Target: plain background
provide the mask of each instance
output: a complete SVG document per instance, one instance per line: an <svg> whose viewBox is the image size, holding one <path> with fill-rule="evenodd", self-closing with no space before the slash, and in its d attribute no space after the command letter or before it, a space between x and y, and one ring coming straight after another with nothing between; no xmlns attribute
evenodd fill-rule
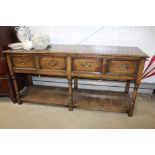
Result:
<svg viewBox="0 0 155 155"><path fill-rule="evenodd" d="M106 0L108 1L100 0L54 0L45 0L41 1L37 0L27 0L23 1L19 0L6 0L0 3L1 7L0 12L0 25L16 25L46 26L119 26L154 26L155 22L154 18L155 12L154 5L154 0L149 0L145 1L141 0ZM39 155L44 154L69 154L67 155L74 154L88 154L90 155L95 154L99 155L102 154L117 154L121 155L128 154L147 154L152 155L155 151L154 147L155 139L155 134L154 130L0 130L0 150L1 154L14 154L19 155L35 154Z"/></svg>

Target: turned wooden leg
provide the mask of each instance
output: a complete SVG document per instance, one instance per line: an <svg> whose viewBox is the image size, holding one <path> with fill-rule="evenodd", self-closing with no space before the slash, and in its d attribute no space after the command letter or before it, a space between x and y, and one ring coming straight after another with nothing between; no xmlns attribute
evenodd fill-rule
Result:
<svg viewBox="0 0 155 155"><path fill-rule="evenodd" d="M13 91L13 85L12 85L10 77L7 78L7 79L9 90L9 96L13 103L16 103L17 101L15 95L15 93Z"/></svg>
<svg viewBox="0 0 155 155"><path fill-rule="evenodd" d="M69 111L73 111L73 97L72 84L72 79L70 79L69 81L68 79L69 89Z"/></svg>
<svg viewBox="0 0 155 155"><path fill-rule="evenodd" d="M33 86L32 75L28 75L28 84L29 86Z"/></svg>
<svg viewBox="0 0 155 155"><path fill-rule="evenodd" d="M14 76L12 76L13 81L15 89L17 101L18 104L22 104L22 101L20 99L20 93L18 87L17 80L16 82L16 77Z"/></svg>
<svg viewBox="0 0 155 155"><path fill-rule="evenodd" d="M126 82L125 89L125 93L128 93L129 91L130 85L130 81L128 79Z"/></svg>
<svg viewBox="0 0 155 155"><path fill-rule="evenodd" d="M77 89L78 89L78 78L74 78L74 88Z"/></svg>
<svg viewBox="0 0 155 155"><path fill-rule="evenodd" d="M7 61L10 73L12 80L13 80L13 84L15 89L16 96L18 104L22 104L21 100L20 99L20 93L18 87L17 81L15 75L13 71L13 67L11 63L11 58L9 54L7 54L6 57L7 57Z"/></svg>
<svg viewBox="0 0 155 155"><path fill-rule="evenodd" d="M129 107L128 116L133 116L133 113L136 99L139 86L139 84L134 84L134 88L131 99L131 103Z"/></svg>
<svg viewBox="0 0 155 155"><path fill-rule="evenodd" d="M68 95L69 99L69 111L72 111L73 109L73 96L72 83L72 77L71 73L72 67L71 68L72 61L71 56L68 56L67 59L67 76L69 88L69 95L68 93L69 97Z"/></svg>

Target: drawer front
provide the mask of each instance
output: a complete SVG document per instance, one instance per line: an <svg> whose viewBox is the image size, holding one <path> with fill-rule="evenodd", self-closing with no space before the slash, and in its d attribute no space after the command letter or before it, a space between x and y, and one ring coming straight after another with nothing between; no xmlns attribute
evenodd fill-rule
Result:
<svg viewBox="0 0 155 155"><path fill-rule="evenodd" d="M120 74L125 75L123 74L128 75L135 75L137 71L137 63L136 61L122 60L109 60L108 63L108 73L113 74L118 74L122 75Z"/></svg>
<svg viewBox="0 0 155 155"><path fill-rule="evenodd" d="M75 58L73 61L73 71L80 71L95 72L100 72L101 60L96 58L97 59L93 58Z"/></svg>
<svg viewBox="0 0 155 155"><path fill-rule="evenodd" d="M40 57L39 61L40 69L44 69L59 70L65 70L66 68L66 58L64 57Z"/></svg>
<svg viewBox="0 0 155 155"><path fill-rule="evenodd" d="M16 68L35 68L34 61L34 59L32 55L26 55L18 56L20 55L15 55L13 56L12 57L13 67Z"/></svg>

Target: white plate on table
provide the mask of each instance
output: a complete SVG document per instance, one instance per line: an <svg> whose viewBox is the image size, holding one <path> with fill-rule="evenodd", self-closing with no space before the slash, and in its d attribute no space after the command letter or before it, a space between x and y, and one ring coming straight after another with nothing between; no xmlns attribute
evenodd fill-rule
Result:
<svg viewBox="0 0 155 155"><path fill-rule="evenodd" d="M12 43L7 46L10 47L12 49L22 49L23 48L23 44L19 42L20 43Z"/></svg>

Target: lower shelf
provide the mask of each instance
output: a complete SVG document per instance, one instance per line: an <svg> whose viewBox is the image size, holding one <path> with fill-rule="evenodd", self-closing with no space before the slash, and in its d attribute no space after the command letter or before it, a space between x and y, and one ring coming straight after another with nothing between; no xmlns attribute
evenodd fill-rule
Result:
<svg viewBox="0 0 155 155"><path fill-rule="evenodd" d="M127 93L117 92L108 91L90 90L79 89L77 90L73 90L73 95L74 107L77 108L86 109L97 110L110 111L123 112L127 112L129 108L130 101L130 97ZM37 103L49 105L66 106L68 106L68 88L55 87L41 86L31 86L26 89L21 95L21 100L23 101Z"/></svg>
<svg viewBox="0 0 155 155"><path fill-rule="evenodd" d="M55 87L41 86L31 86L27 88L26 89L21 95L21 100L23 101L42 104L48 105L52 105L67 106L68 104L67 105L68 99L68 89L66 88Z"/></svg>
<svg viewBox="0 0 155 155"><path fill-rule="evenodd" d="M85 90L78 90L74 92L74 97L76 102L75 107L78 108L86 109L99 110L105 111L122 112L127 112L129 108L130 102L130 98L129 94L120 92L107 91Z"/></svg>

